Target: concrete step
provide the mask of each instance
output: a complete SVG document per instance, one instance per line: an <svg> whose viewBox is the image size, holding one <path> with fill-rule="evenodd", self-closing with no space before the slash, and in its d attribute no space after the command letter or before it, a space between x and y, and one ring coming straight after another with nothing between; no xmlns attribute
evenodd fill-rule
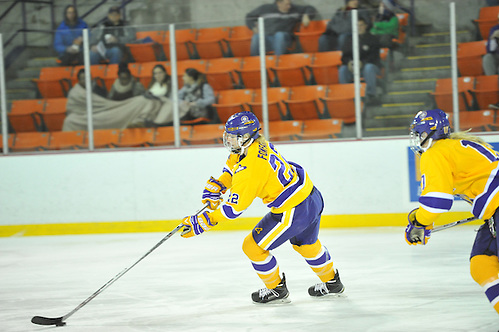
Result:
<svg viewBox="0 0 499 332"><path fill-rule="evenodd" d="M9 101L16 100L30 99L34 99L38 96L35 89L7 89L6 92L7 98Z"/></svg>
<svg viewBox="0 0 499 332"><path fill-rule="evenodd" d="M410 49L409 54L413 56L429 55L438 54L450 54L451 51L450 46L450 42L444 42L442 43L423 43L414 45L410 47Z"/></svg>
<svg viewBox="0 0 499 332"><path fill-rule="evenodd" d="M7 89L31 89L35 88L35 85L31 78L19 78L11 80L10 80L6 82Z"/></svg>
<svg viewBox="0 0 499 332"><path fill-rule="evenodd" d="M363 131L363 138L378 137L389 137L391 138L395 136L407 136L408 138L409 133L408 126L398 126L394 127L390 127L372 128L365 128Z"/></svg>
<svg viewBox="0 0 499 332"><path fill-rule="evenodd" d="M451 56L449 52L445 54L424 55L416 56L408 56L396 64L398 69L409 68L425 67L446 66L451 66Z"/></svg>
<svg viewBox="0 0 499 332"><path fill-rule="evenodd" d="M434 43L450 43L451 38L449 31L433 31L435 32L430 32L422 34L423 35L411 37L410 41L411 45L423 44ZM464 42L474 41L474 32L469 30L461 30L456 32L456 39L457 43Z"/></svg>
<svg viewBox="0 0 499 332"><path fill-rule="evenodd" d="M395 104L406 103L423 102L427 102L429 97L429 93L433 92L433 90L407 90L403 91L391 91L387 93L382 96L382 104Z"/></svg>
<svg viewBox="0 0 499 332"><path fill-rule="evenodd" d="M400 92L409 91L426 90L430 90L434 91L437 78L424 78L420 79L395 79L387 84L387 92Z"/></svg>
<svg viewBox="0 0 499 332"><path fill-rule="evenodd" d="M27 67L56 67L60 65L57 62L57 58L55 57L36 57L36 58L29 59L27 63Z"/></svg>
<svg viewBox="0 0 499 332"><path fill-rule="evenodd" d="M396 72L391 74L390 78L392 81L397 80L413 80L418 79L437 78L446 78L451 77L451 65L445 65L443 66L420 67L408 68L403 68Z"/></svg>
<svg viewBox="0 0 499 332"><path fill-rule="evenodd" d="M17 71L17 77L20 78L39 78L41 68L35 67L29 67Z"/></svg>

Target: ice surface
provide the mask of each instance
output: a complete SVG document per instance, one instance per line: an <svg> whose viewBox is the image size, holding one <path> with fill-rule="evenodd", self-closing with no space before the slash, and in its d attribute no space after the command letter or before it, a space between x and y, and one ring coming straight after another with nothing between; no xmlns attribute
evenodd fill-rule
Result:
<svg viewBox="0 0 499 332"><path fill-rule="evenodd" d="M346 289L343 297L311 298L307 292L308 287L320 281L288 242L273 252L286 276L291 302L286 305L254 305L249 295L263 286L240 247L247 231L211 232L186 240L176 234L102 293L68 319L66 327L56 327L57 331L364 331L499 331L499 317L469 273L469 254L477 226L463 225L434 234L427 246L408 246L403 239L403 228L321 229L320 240L329 249ZM1 331L48 331L56 328L33 325L30 321L33 315L57 317L67 314L117 274L134 263L162 239L165 234L152 233L0 238L0 305Z"/></svg>

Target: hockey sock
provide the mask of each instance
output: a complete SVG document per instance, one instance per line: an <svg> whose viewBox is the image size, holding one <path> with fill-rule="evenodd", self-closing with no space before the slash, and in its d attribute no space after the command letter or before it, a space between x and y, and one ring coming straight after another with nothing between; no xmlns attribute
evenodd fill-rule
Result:
<svg viewBox="0 0 499 332"><path fill-rule="evenodd" d="M499 261L497 256L478 255L471 258L470 265L470 269L471 275L476 282L481 285L489 301L497 312L499 313Z"/></svg>
<svg viewBox="0 0 499 332"><path fill-rule="evenodd" d="M281 281L279 274L279 267L277 261L273 255L267 250L265 250L258 246L254 240L252 234L249 234L245 239L243 243L243 251L248 257L251 261L253 267L258 275L262 280L268 289L272 289L276 287Z"/></svg>
<svg viewBox="0 0 499 332"><path fill-rule="evenodd" d="M326 282L334 278L335 273L333 267L333 262L329 253L326 247L322 246L318 239L314 244L308 245L300 245L302 246L293 245L293 248L304 257L306 261L313 271L315 272L322 282Z"/></svg>

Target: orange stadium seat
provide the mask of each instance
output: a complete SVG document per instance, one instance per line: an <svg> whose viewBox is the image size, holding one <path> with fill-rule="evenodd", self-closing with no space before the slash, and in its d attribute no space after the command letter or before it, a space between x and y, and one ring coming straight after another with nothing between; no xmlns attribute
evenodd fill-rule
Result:
<svg viewBox="0 0 499 332"><path fill-rule="evenodd" d="M260 61L260 56L251 56L242 58L241 69L235 71L238 76L239 82L246 88L257 89L261 88ZM271 56L266 56L266 69L274 65L277 57L269 55ZM273 76L271 72L267 70L267 83L273 81Z"/></svg>
<svg viewBox="0 0 499 332"><path fill-rule="evenodd" d="M45 150L49 143L49 139L50 135L48 132L23 132L21 133L17 133L15 136L13 145L11 149L13 152L36 151L40 151Z"/></svg>
<svg viewBox="0 0 499 332"><path fill-rule="evenodd" d="M196 53L201 59L210 59L223 57L227 54L227 50L225 44L223 40L229 37L230 29L229 27L215 27L211 28L206 28L198 29L197 31L195 40L192 41L193 46Z"/></svg>
<svg viewBox="0 0 499 332"><path fill-rule="evenodd" d="M499 75L489 75L487 76L479 76L475 77L475 88L469 91L473 97L473 104L475 107L475 109L488 109L490 104L495 104L499 102L499 87L498 83Z"/></svg>
<svg viewBox="0 0 499 332"><path fill-rule="evenodd" d="M93 136L94 148L97 149L108 148L112 148L116 147L119 141L120 135L120 129L97 129L93 131ZM84 141L83 148L88 148L90 134L86 134Z"/></svg>
<svg viewBox="0 0 499 332"><path fill-rule="evenodd" d="M326 97L320 100L324 103L325 113L334 119L341 119L345 123L350 124L356 122L354 96L355 98L355 87L354 82L350 84L337 84L328 86ZM361 97L365 97L365 83L361 83Z"/></svg>
<svg viewBox="0 0 499 332"><path fill-rule="evenodd" d="M235 26L230 29L229 37L225 39L227 46L229 54L235 57L245 57L251 55L250 50L253 33L247 26Z"/></svg>
<svg viewBox="0 0 499 332"><path fill-rule="evenodd" d="M225 123L232 114L245 110L248 110L246 103L253 101L253 90L249 89L243 89L241 90L225 90L219 91L217 98L217 102L211 106L215 108L219 118L222 123Z"/></svg>
<svg viewBox="0 0 499 332"><path fill-rule="evenodd" d="M459 71L461 76L476 76L483 75L482 60L482 56L486 54L486 40L484 41L477 41L461 43L458 44L457 53L457 62Z"/></svg>
<svg viewBox="0 0 499 332"><path fill-rule="evenodd" d="M312 60L312 64L307 66L311 73L312 77L311 79L313 83L322 85L327 84L335 84L339 83L339 79L338 74L339 67L342 63L341 61L342 51L332 51L330 52L324 52L314 53Z"/></svg>
<svg viewBox="0 0 499 332"><path fill-rule="evenodd" d="M236 75L234 70L239 69L241 65L241 62L239 58L221 58L217 59L212 59L208 60L205 73L208 84L216 91L221 90L225 90L237 88L237 84Z"/></svg>
<svg viewBox="0 0 499 332"><path fill-rule="evenodd" d="M303 126L303 130L298 136L302 139L312 140L313 139L322 139L337 138L337 135L341 133L343 124L343 120L339 119L312 119L310 120L305 120Z"/></svg>
<svg viewBox="0 0 499 332"><path fill-rule="evenodd" d="M66 116L66 108L67 98L51 98L46 100L44 112L40 113L43 128L48 131L58 131L62 130L63 123Z"/></svg>
<svg viewBox="0 0 499 332"><path fill-rule="evenodd" d="M397 13L396 15L398 19L398 38L391 40L399 45L404 44L406 37L407 32L406 31L409 21L409 14L407 13Z"/></svg>
<svg viewBox="0 0 499 332"><path fill-rule="evenodd" d="M159 58L160 50L159 44L163 42L165 33L164 31L143 31L139 32L136 32L136 37L138 41L147 37L151 38L154 42L144 43L130 43L126 44L135 61L138 62L146 62L155 61Z"/></svg>
<svg viewBox="0 0 499 332"><path fill-rule="evenodd" d="M196 38L196 30L192 29L181 29L175 31L175 35L176 55L177 61L185 60L189 59L194 58L194 52L191 45L192 41ZM167 32L165 36L164 42L162 43L163 51L167 58L170 59L170 43L169 32Z"/></svg>
<svg viewBox="0 0 499 332"><path fill-rule="evenodd" d="M493 130L497 130L497 126L495 124L496 115L494 111L490 110L482 110L478 111L460 111L459 114L460 130L466 130L471 129L471 131L476 132L481 132ZM452 127L454 127L453 120L453 112L448 112L450 122Z"/></svg>
<svg viewBox="0 0 499 332"><path fill-rule="evenodd" d="M17 100L13 101L10 112L8 116L9 121L13 129L16 133L21 132L39 131L41 128L41 123L39 119L37 114L43 112L45 105L45 99L34 99L32 100Z"/></svg>
<svg viewBox="0 0 499 332"><path fill-rule="evenodd" d="M194 145L207 144L222 144L222 138L224 130L224 124L204 124L202 125L198 125L192 126L192 130L190 138L186 140L188 144Z"/></svg>
<svg viewBox="0 0 499 332"><path fill-rule="evenodd" d="M50 150L59 150L80 149L83 147L86 134L86 131L56 131L50 133L50 137L49 142L47 149Z"/></svg>
<svg viewBox="0 0 499 332"><path fill-rule="evenodd" d="M267 88L267 95L268 113L269 121L279 121L288 119L289 117L287 114L285 104L284 106L283 100L289 99L289 88L283 87L276 87L272 88ZM262 91L259 89L254 91L253 101L247 103L250 110L257 116L260 121L263 121L262 108Z"/></svg>
<svg viewBox="0 0 499 332"><path fill-rule="evenodd" d="M174 145L175 142L174 127L170 126L165 127L160 127L156 128L154 137L153 146L167 146ZM181 142L186 140L190 137L192 126L180 126L179 131L180 129L180 138Z"/></svg>
<svg viewBox="0 0 499 332"><path fill-rule="evenodd" d="M73 67L68 66L66 67L45 67L41 69L39 78L33 80L37 85L37 87L42 98L52 98L65 97L62 80L66 80L70 82L72 73L73 71Z"/></svg>
<svg viewBox="0 0 499 332"><path fill-rule="evenodd" d="M116 147L141 147L150 146L153 144L155 131L151 128L128 128L126 129L122 129L120 135L119 141L116 145Z"/></svg>
<svg viewBox="0 0 499 332"><path fill-rule="evenodd" d="M326 27L329 20L319 20L317 21L311 21L309 25L306 27L301 24L295 34L298 38L302 51L308 53L314 52L318 52L318 42L321 35L326 31Z"/></svg>
<svg viewBox="0 0 499 332"><path fill-rule="evenodd" d="M435 92L431 93L434 98L437 107L445 111L450 112L453 110L452 83L452 78L446 78L442 79L438 79L436 83ZM459 77L458 80L459 106L459 111L469 110L471 109L472 97L468 90L473 90L475 81L474 77Z"/></svg>
<svg viewBox="0 0 499 332"><path fill-rule="evenodd" d="M303 121L295 120L291 120L287 121L275 121L269 122L269 139L272 141L284 141L293 140L297 139L302 130L303 125Z"/></svg>
<svg viewBox="0 0 499 332"><path fill-rule="evenodd" d="M312 63L312 55L305 53L298 53L296 54L284 54L277 57L276 63L268 68L274 73L274 84L278 86L299 86L308 84L310 80L309 74L305 67L308 66Z"/></svg>
<svg viewBox="0 0 499 332"><path fill-rule="evenodd" d="M12 148L14 141L15 134L8 134L8 146L9 150L12 149ZM0 134L0 151L4 152L3 151L3 136L4 135Z"/></svg>
<svg viewBox="0 0 499 332"><path fill-rule="evenodd" d="M324 98L326 94L326 86L320 85L314 86L305 86L291 87L290 95L289 99L283 101L286 106L289 113L294 120L301 120L316 119L324 117L323 107L320 101L320 98Z"/></svg>
<svg viewBox="0 0 499 332"><path fill-rule="evenodd" d="M487 40L489 35L490 29L498 23L499 6L486 6L481 8L480 9L479 15L478 19L472 21L478 26L482 39Z"/></svg>

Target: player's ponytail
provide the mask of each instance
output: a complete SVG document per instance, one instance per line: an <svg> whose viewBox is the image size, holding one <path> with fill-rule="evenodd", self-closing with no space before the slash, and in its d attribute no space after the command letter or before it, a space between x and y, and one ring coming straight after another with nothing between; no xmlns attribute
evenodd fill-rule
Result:
<svg viewBox="0 0 499 332"><path fill-rule="evenodd" d="M479 137L472 135L468 134L471 130L472 129L467 129L469 130L451 133L449 138L451 139L462 140L466 140L478 143L486 146L492 149L492 146Z"/></svg>

